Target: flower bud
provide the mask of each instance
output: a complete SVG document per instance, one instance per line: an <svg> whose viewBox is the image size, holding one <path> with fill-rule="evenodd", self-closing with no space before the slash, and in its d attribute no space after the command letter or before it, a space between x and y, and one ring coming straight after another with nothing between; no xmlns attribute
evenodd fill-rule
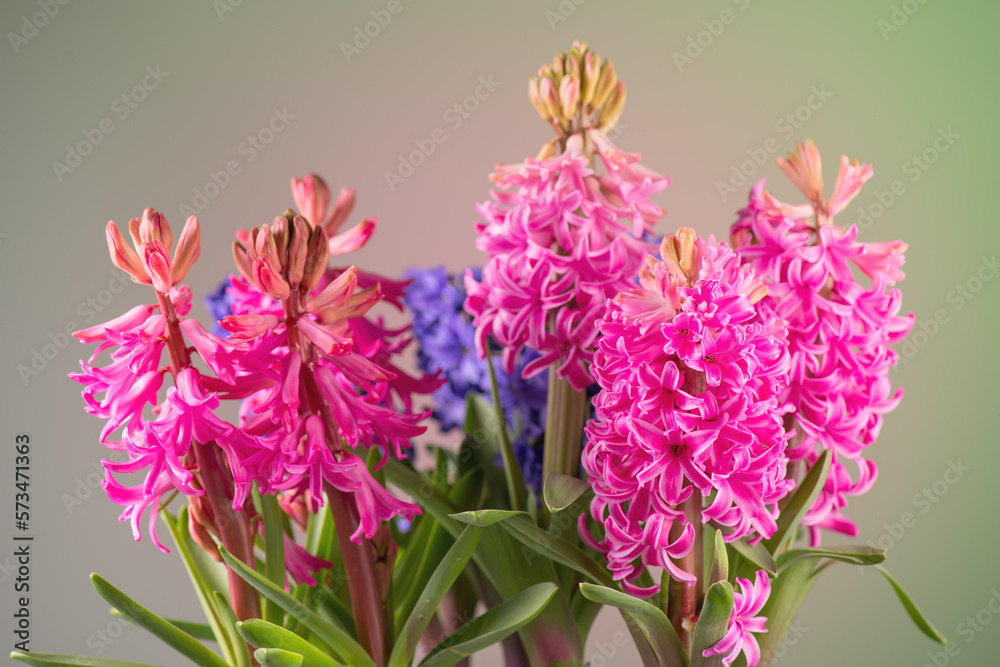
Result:
<svg viewBox="0 0 1000 667"><path fill-rule="evenodd" d="M605 103L611 95L618 81L617 75L613 65L609 60L606 60L603 67L595 89L592 104L594 110L600 109Z"/></svg>
<svg viewBox="0 0 1000 667"><path fill-rule="evenodd" d="M248 256L248 248L238 241L234 241L233 246L233 254L236 267L239 272L243 277L252 282L252 271L251 267L252 263Z"/></svg>
<svg viewBox="0 0 1000 667"><path fill-rule="evenodd" d="M274 299L281 300L287 299L290 295L290 288L288 284L280 274L275 269L269 260L263 257L259 257L253 264L253 282L258 289Z"/></svg>
<svg viewBox="0 0 1000 667"><path fill-rule="evenodd" d="M292 193L296 208L309 223L314 226L324 224L331 196L329 188L323 179L315 174L309 174L302 179L292 178Z"/></svg>
<svg viewBox="0 0 1000 667"><path fill-rule="evenodd" d="M144 211L142 219L137 223L138 231L139 243L135 243L137 248L142 243L146 243L154 241L160 241L165 247L169 251L173 244L173 238L170 226L165 216L148 206ZM133 234L133 240L135 240L135 234Z"/></svg>
<svg viewBox="0 0 1000 667"><path fill-rule="evenodd" d="M591 107L600 72L600 58L595 52L587 52L584 58L583 71L581 78L581 100L585 108L585 114L591 111L586 107Z"/></svg>
<svg viewBox="0 0 1000 667"><path fill-rule="evenodd" d="M624 82L618 81L612 94L605 105L598 118L597 127L605 131L610 130L617 122L623 112L626 99L626 91Z"/></svg>
<svg viewBox="0 0 1000 667"><path fill-rule="evenodd" d="M566 118L571 118L576 115L579 98L579 81L572 76L565 76L560 83L560 99L562 115Z"/></svg>
<svg viewBox="0 0 1000 667"><path fill-rule="evenodd" d="M297 287L302 280L304 274L304 270L311 230L305 219L300 216L295 216L293 224L293 231L290 243L288 262L288 271L289 281L292 288Z"/></svg>
<svg viewBox="0 0 1000 667"><path fill-rule="evenodd" d="M559 115L560 111L560 105L558 93L551 78L543 78L540 83L539 93L550 117L555 117Z"/></svg>
<svg viewBox="0 0 1000 667"><path fill-rule="evenodd" d="M286 215L276 217L271 226L271 234L274 240L276 248L276 255L279 260L279 265L284 265L287 259L291 221L295 215L290 209L286 211Z"/></svg>
<svg viewBox="0 0 1000 667"><path fill-rule="evenodd" d="M166 295L172 287L172 273L170 257L165 245L157 239L142 244L140 249L142 264L152 281L152 285L156 291Z"/></svg>
<svg viewBox="0 0 1000 667"><path fill-rule="evenodd" d="M539 88L539 82L538 78L532 78L529 82L529 99L532 105L543 119L543 120L548 121L551 119L551 115L549 114L545 104L540 95Z"/></svg>
<svg viewBox="0 0 1000 667"><path fill-rule="evenodd" d="M320 279L325 273L329 256L329 250L327 237L323 227L316 227L311 232L302 279L303 291L310 294L318 284Z"/></svg>
<svg viewBox="0 0 1000 667"><path fill-rule="evenodd" d="M113 221L109 221L106 230L106 236L110 255L114 265L127 273L137 282L144 284L151 284L150 279L136 252L125 240L120 230Z"/></svg>
<svg viewBox="0 0 1000 667"><path fill-rule="evenodd" d="M182 282L190 268L200 255L200 229L198 219L194 216L190 216L185 224L174 253L173 262L173 286Z"/></svg>

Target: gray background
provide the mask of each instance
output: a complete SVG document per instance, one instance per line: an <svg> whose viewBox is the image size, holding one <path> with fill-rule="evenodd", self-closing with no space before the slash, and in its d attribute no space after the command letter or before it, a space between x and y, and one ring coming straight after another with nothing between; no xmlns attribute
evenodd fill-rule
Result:
<svg viewBox="0 0 1000 667"><path fill-rule="evenodd" d="M829 184L840 152L875 164L875 177L839 222L852 223L898 180L904 189L864 232L865 240L908 240L904 305L921 320L946 319L894 376L908 393L871 452L882 473L872 492L850 505L863 539L892 544L887 564L960 651L948 664L973 666L995 664L1000 638L993 625L967 634L958 625L982 612L1000 583L992 551L996 544L996 280L966 298L956 293L999 248L996 206L998 6L985 2L728 2L647 3L573 2L460 3L402 0L403 9L348 63L342 49L386 2L341 3L244 1L223 13L211 2L68 3L25 41L11 39L41 8L25 0L0 7L4 216L0 222L2 385L3 471L12 470L14 435L28 432L32 439L32 648L39 651L95 653L97 631L119 629L86 579L95 570L163 614L194 618L199 611L179 563L116 522L118 508L96 491L68 510L65 497L86 496L88 478L102 454L99 422L83 413L78 387L66 378L87 349L73 342L25 382L17 372L62 329L103 321L149 299L149 292L132 285L117 295L103 292L114 277L102 232L109 218L124 224L150 205L166 213L179 232L182 209L232 159L241 170L202 211L203 258L189 274L198 316L208 321L199 297L232 268L229 249L235 229L268 222L290 204L288 178L312 171L359 191L356 216L378 215L380 232L352 261L362 268L398 276L407 266L445 264L453 271L484 260L474 247L474 203L486 197L491 166L535 154L550 132L525 99L527 78L577 38L613 61L630 92L617 143L674 181L658 200L669 212L658 232L686 225L724 237L748 186L724 200L717 186L769 138L786 150L811 136L826 156ZM778 664L923 665L937 649L911 626L884 580L843 567L829 570L801 610L800 637ZM140 630L127 627L102 655L170 665L183 662ZM437 127L448 137L406 181L389 190L384 174ZM72 172L57 175L53 165L107 117L114 128ZM268 125L275 108L295 116L251 162L240 144ZM481 76L501 84L456 128L444 114L474 91ZM924 171L907 171L907 163L950 127L960 137ZM120 97L142 83L148 66L168 74L125 116ZM11 645L12 579L1 572L4 654ZM770 179L779 198L796 199L771 159L747 170ZM621 626L610 612L594 630L588 657ZM706 47L679 70L675 57L700 35ZM950 461L971 467L953 486L941 481ZM817 109L801 111L815 86L832 94ZM925 506L914 496L935 483L947 493ZM736 17L715 37L706 31L726 8ZM609 664L636 664L631 647L622 647ZM3 474L4 506L13 503L13 475ZM893 526L908 511L915 521L894 538ZM781 119L796 112L804 119L793 133ZM1 535L6 545L14 520L5 518Z"/></svg>

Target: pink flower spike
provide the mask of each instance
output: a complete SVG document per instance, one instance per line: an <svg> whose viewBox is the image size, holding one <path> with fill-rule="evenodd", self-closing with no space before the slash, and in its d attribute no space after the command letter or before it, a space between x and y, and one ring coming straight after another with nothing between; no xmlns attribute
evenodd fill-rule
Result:
<svg viewBox="0 0 1000 667"><path fill-rule="evenodd" d="M315 174L309 174L301 179L293 177L291 183L293 198L297 209L312 226L321 226L325 223L331 195L329 188L323 179Z"/></svg>
<svg viewBox="0 0 1000 667"><path fill-rule="evenodd" d="M198 219L194 216L190 216L183 229L174 253L172 270L174 286L182 282L190 268L198 258L200 254L200 229Z"/></svg>
<svg viewBox="0 0 1000 667"><path fill-rule="evenodd" d="M120 230L113 221L109 221L106 230L107 241L112 261L115 266L129 274L135 281L144 284L151 284L150 279L136 252L125 240Z"/></svg>
<svg viewBox="0 0 1000 667"><path fill-rule="evenodd" d="M369 218L342 233L335 236L330 235L329 242L329 255L337 255L355 251L363 247L374 233L376 228L376 218Z"/></svg>
<svg viewBox="0 0 1000 667"><path fill-rule="evenodd" d="M808 139L805 144L797 143L795 155L790 153L787 158L777 157L776 160L779 166L786 175L806 197L811 202L816 203L821 201L823 187L821 158L818 150L812 140Z"/></svg>
<svg viewBox="0 0 1000 667"><path fill-rule="evenodd" d="M168 250L162 242L155 240L150 242L144 242L140 248L141 257L143 266L152 280L152 284L158 293L167 294L173 285L171 262Z"/></svg>
<svg viewBox="0 0 1000 667"><path fill-rule="evenodd" d="M841 164L837 179L827 207L827 215L832 217L844 209L847 205L858 193L865 182L873 176L873 169L871 164L859 165L858 160L850 161L845 154L841 159Z"/></svg>
<svg viewBox="0 0 1000 667"><path fill-rule="evenodd" d="M721 661L728 666L735 661L740 652L744 653L747 667L755 667L760 661L760 648L754 633L768 632L765 626L766 617L757 616L767 601L771 590L771 585L765 570L758 570L753 585L748 579L736 579L741 591L733 594L734 605L727 632L719 642L710 648L703 651L703 658L728 653Z"/></svg>

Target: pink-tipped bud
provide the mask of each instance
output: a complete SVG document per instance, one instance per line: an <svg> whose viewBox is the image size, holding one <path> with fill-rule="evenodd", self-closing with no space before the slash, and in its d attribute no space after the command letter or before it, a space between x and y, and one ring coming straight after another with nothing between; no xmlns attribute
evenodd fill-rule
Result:
<svg viewBox="0 0 1000 667"><path fill-rule="evenodd" d="M565 56L561 53L555 56L552 63L551 69L554 74L561 76L565 74L566 72L564 60Z"/></svg>
<svg viewBox="0 0 1000 667"><path fill-rule="evenodd" d="M595 89L592 106L596 110L601 108L610 97L619 81L613 65L610 61L606 60L603 67Z"/></svg>
<svg viewBox="0 0 1000 667"><path fill-rule="evenodd" d="M162 243L168 251L172 248L173 242L172 232L169 223L164 215L156 211L152 207L147 207L144 211L141 221L138 222L138 236L141 243L148 243L154 241L158 241ZM140 244L136 244L138 248Z"/></svg>
<svg viewBox="0 0 1000 667"><path fill-rule="evenodd" d="M318 284L321 277L326 273L329 256L328 240L323 227L316 227L312 231L309 241L309 245L302 280L303 290L307 293L311 293Z"/></svg>
<svg viewBox="0 0 1000 667"><path fill-rule="evenodd" d="M276 217L271 226L271 234L274 240L276 247L276 254L280 261L280 264L284 264L287 257L289 242L289 237L291 226L291 221L296 216L290 209L286 211L286 215Z"/></svg>
<svg viewBox="0 0 1000 667"><path fill-rule="evenodd" d="M536 78L532 78L529 82L529 99L531 103L543 120L548 121L551 119L551 115L549 114L546 106L540 95L539 88L539 80Z"/></svg>
<svg viewBox="0 0 1000 667"><path fill-rule="evenodd" d="M558 92L551 78L543 78L540 83L539 91L541 98L550 117L557 117L560 112L560 102Z"/></svg>
<svg viewBox="0 0 1000 667"><path fill-rule="evenodd" d="M305 219L301 216L295 216L293 224L293 230L290 242L288 265L288 278L292 288L296 288L303 279L306 259L308 252L308 247L311 230Z"/></svg>
<svg viewBox="0 0 1000 667"><path fill-rule="evenodd" d="M127 273L137 282L144 284L150 284L151 282L135 250L127 243L118 227L113 221L109 221L105 231L110 255L114 265Z"/></svg>
<svg viewBox="0 0 1000 667"><path fill-rule="evenodd" d="M624 81L618 81L612 93L600 114L597 125L602 130L607 131L614 127L623 112L626 99L626 91Z"/></svg>
<svg viewBox="0 0 1000 667"><path fill-rule="evenodd" d="M152 240L141 245L140 250L142 264L151 279L154 289L163 294L167 294L173 285L172 280L172 273L170 256L165 244L158 240Z"/></svg>
<svg viewBox="0 0 1000 667"><path fill-rule="evenodd" d="M200 254L200 227L196 216L190 216L186 222L174 253L173 262L173 285L177 285L183 281L188 271L198 258Z"/></svg>
<svg viewBox="0 0 1000 667"><path fill-rule="evenodd" d="M806 197L811 202L818 205L822 200L823 181L822 174L822 164L820 154L812 140L808 139L804 144L800 142L796 144L796 154L789 153L787 158L776 157L776 161L781 169L786 175Z"/></svg>
<svg viewBox="0 0 1000 667"><path fill-rule="evenodd" d="M698 237L694 230L686 227L681 227L676 234L663 239L660 250L663 261L681 284L689 284L696 279L696 269L700 262L697 252L696 244Z"/></svg>
<svg viewBox="0 0 1000 667"><path fill-rule="evenodd" d="M253 262L253 282L261 291L275 299L280 300L287 299L290 295L290 287L281 275L275 269L268 259L261 257Z"/></svg>
<svg viewBox="0 0 1000 667"><path fill-rule="evenodd" d="M270 227L264 225L256 236L255 243L256 256L260 259L264 259L272 266L274 270L280 272L283 266L282 258L279 255L276 241Z"/></svg>
<svg viewBox="0 0 1000 667"><path fill-rule="evenodd" d="M238 241L234 241L233 246L233 250L234 262L238 271L243 277L252 282L252 260L249 259L247 247Z"/></svg>
<svg viewBox="0 0 1000 667"><path fill-rule="evenodd" d="M334 205L328 221L322 225L328 237L334 236L352 211L355 204L355 192L353 188L344 187L340 191L337 200Z"/></svg>
<svg viewBox="0 0 1000 667"><path fill-rule="evenodd" d="M327 211L331 197L330 189L322 178L315 174L309 174L302 179L292 178L292 193L296 208L307 221L313 226L323 225L327 218Z"/></svg>
<svg viewBox="0 0 1000 667"><path fill-rule="evenodd" d="M584 57L583 72L581 83L581 97L582 103L586 106L592 106L593 99L600 74L600 58L595 52L587 52Z"/></svg>
<svg viewBox="0 0 1000 667"><path fill-rule="evenodd" d="M571 118L576 115L579 99L579 82L574 76L565 76L560 83L560 103L562 115L566 118Z"/></svg>

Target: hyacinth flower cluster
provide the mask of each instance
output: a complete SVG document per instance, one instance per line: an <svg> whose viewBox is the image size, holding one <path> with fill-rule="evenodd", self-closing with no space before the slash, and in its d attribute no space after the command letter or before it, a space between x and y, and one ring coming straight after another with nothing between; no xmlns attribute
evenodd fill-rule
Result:
<svg viewBox="0 0 1000 667"><path fill-rule="evenodd" d="M661 260L648 256L637 286L616 296L600 324L601 339L592 370L601 390L595 399L596 417L588 423L582 464L594 491L589 517L601 526L599 539L591 534L585 514L580 517L581 536L593 548L604 553L615 579L634 595L648 598L660 587L636 584L647 566L663 567L673 580L684 584L677 602L680 623L693 621L696 611L701 524L710 521L725 529L726 541L767 538L775 532L778 503L794 486L786 477L786 435L781 416L788 410L779 400L788 382L790 366L784 323L772 315L761 316L754 306L768 292L761 280L730 248L711 237L704 241L692 230L685 227L661 242Z"/></svg>
<svg viewBox="0 0 1000 667"><path fill-rule="evenodd" d="M877 468L866 456L866 450L879 435L885 414L895 408L902 397L902 389L892 389L889 373L899 356L890 346L902 340L913 326L913 315L900 316L901 292L892 287L905 276L901 270L907 244L900 241L861 243L857 226L838 227L833 220L857 194L873 173L871 165L841 157L839 172L830 199L823 197L822 160L814 144L809 140L787 158L778 158L779 166L809 202L796 206L776 200L764 187L764 179L756 185L732 229L732 244L742 258L764 278L770 291L757 308L787 322L791 369L790 382L781 397L795 409L787 415L787 427L795 433L788 450L792 472L801 476L825 450L830 452L831 466L824 487L804 519L814 545L819 543L822 528L856 537L856 524L843 513L848 497L865 493L876 480ZM854 268L867 277L868 285L858 280Z"/></svg>
<svg viewBox="0 0 1000 667"><path fill-rule="evenodd" d="M488 365L476 352L475 343L476 330L469 315L462 308L466 295L461 279L448 273L443 266L429 269L411 269L405 274L412 282L407 286L404 301L413 314L412 332L419 346L418 356L421 369L430 374L442 374L444 382L432 395L435 406L433 414L444 432L463 427L466 414L466 400L469 393L490 398L491 388ZM539 496L542 482L542 447L541 440L545 427L547 376L542 373L525 379L522 375L523 367L538 355L528 350L517 363L514 374L509 375L501 369L497 369L496 378L500 403L514 439L512 444L525 484ZM494 355L494 365L499 366L499 355Z"/></svg>
<svg viewBox="0 0 1000 667"><path fill-rule="evenodd" d="M577 391L583 391L594 381L589 371L598 333L596 323L602 316L606 300L629 287L650 247L643 239L663 212L649 197L665 189L670 180L641 165L639 155L621 151L606 136L622 113L626 88L609 62L578 42L570 52L560 54L531 81L529 96L537 111L556 130L557 137L544 146L538 156L519 164L499 166L491 178L497 185L489 200L479 205L477 248L490 256L479 279L467 272L465 280L468 296L465 309L475 317L477 350L484 357L489 336L502 348L504 371L514 374L519 353L526 347L540 354L524 367L525 377L551 367Z"/></svg>
<svg viewBox="0 0 1000 667"><path fill-rule="evenodd" d="M162 549L155 530L157 511L178 492L190 498L191 536L218 560L218 543L246 563L253 563L254 540L261 523L249 495L254 485L264 494L282 494L282 506L295 518L331 502L346 568L377 586L362 548L391 553L391 537L383 522L397 516L412 518L421 509L392 495L373 476L365 459L368 451L378 452L378 459L404 458L412 437L425 431L419 423L427 414L410 412L412 393L433 391L440 382L429 375L417 378L396 372L391 359L407 341L364 315L381 300L399 303L403 283L390 283L387 297L380 281L353 268L328 269L328 257L360 248L375 230L373 219L338 234L354 195L347 191L328 216L329 190L318 176L292 182L297 206L318 223L289 210L270 224L240 234L233 251L240 276L232 278L232 312L221 323L231 336L222 340L189 317L191 293L181 282L201 249L198 220L189 218L171 259L172 233L165 217L149 208L129 226L135 248L130 247L113 221L106 229L113 264L156 290L157 304L137 306L118 319L75 333L79 340L100 346L73 379L83 384L88 412L107 421L100 437L105 446L125 453L125 462L104 461L108 496L125 508L121 518L131 522L137 540L141 537L139 524L147 510L151 538ZM288 572L295 581L315 583L313 572L328 565L286 538ZM239 618L259 616L258 600L230 573L233 604ZM242 399L238 427L214 415L221 399ZM130 487L115 476L146 471L144 482ZM379 591L367 591L368 598L352 595L360 616ZM94 366L102 352L111 350L111 364ZM174 382L160 399L164 376L169 373ZM205 373L193 362L192 352L211 373ZM170 364L160 365L165 350Z"/></svg>

